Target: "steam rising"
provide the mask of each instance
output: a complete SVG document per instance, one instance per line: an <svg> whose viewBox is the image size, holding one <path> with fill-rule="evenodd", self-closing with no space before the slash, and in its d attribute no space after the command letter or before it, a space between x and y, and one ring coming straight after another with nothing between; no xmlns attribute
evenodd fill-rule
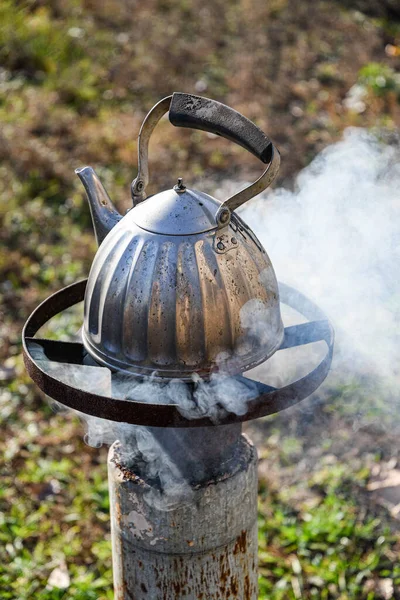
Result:
<svg viewBox="0 0 400 600"><path fill-rule="evenodd" d="M361 370L377 377L384 377L386 384L395 384L399 374L400 299L400 154L398 142L392 145L380 141L376 136L361 129L352 128L345 131L343 140L325 149L297 178L295 192L279 189L260 197L244 208L241 215L258 236L269 254L279 279L296 287L313 299L328 314L334 325L337 336L335 369Z"/></svg>
<svg viewBox="0 0 400 600"><path fill-rule="evenodd" d="M229 411L244 415L249 400L257 395L257 390L255 385L241 381L222 373L213 375L207 383L194 375L193 379L196 386L193 393L183 381L175 380L160 384L153 376L141 381L123 374L113 374L106 368L86 365L85 366L49 361L40 344L30 343L29 347L32 357L47 373L69 385L90 392L121 399L162 404L178 404L181 413L190 419L209 417L216 425ZM182 455L195 464L197 475L208 471L207 458L191 449L187 434L180 435L180 431L170 430L170 435L159 435L160 429L114 422L75 411L88 427L84 438L86 443L94 448L107 444L111 445L117 439L121 442L119 452L121 462L125 468L130 468L148 483L143 499L160 510L172 510L177 506L191 501L193 493L185 463L174 459L175 450L181 455L177 457L182 461Z"/></svg>
<svg viewBox="0 0 400 600"><path fill-rule="evenodd" d="M117 436L121 443L120 449L121 459L125 467L131 468L135 472L139 471L149 485L144 496L145 501L161 510L172 510L177 506L191 501L193 491L187 479L179 469L176 463L157 438L157 434L149 428L124 424L115 426L114 440L110 439L109 442L114 441Z"/></svg>

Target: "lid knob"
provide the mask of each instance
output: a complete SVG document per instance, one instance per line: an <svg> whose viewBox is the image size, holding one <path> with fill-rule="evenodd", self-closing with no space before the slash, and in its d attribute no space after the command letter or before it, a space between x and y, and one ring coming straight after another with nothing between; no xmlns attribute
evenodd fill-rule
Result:
<svg viewBox="0 0 400 600"><path fill-rule="evenodd" d="M174 187L173 189L178 193L183 193L186 191L186 187L183 183L183 179L182 178L178 178L177 183Z"/></svg>

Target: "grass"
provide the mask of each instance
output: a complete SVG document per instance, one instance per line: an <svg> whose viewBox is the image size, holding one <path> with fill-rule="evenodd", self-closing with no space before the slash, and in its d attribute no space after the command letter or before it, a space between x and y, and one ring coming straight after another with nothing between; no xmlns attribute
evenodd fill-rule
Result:
<svg viewBox="0 0 400 600"><path fill-rule="evenodd" d="M18 600L103 600L113 598L112 586L105 448L91 449L83 444L83 427L73 415L53 412L26 375L22 362L20 334L23 322L36 305L53 291L86 276L96 250L85 197L73 168L93 163L121 212L129 206L129 183L136 174L136 141L141 121L153 104L173 90L198 92L230 104L254 120L272 136L282 152L281 182L287 182L324 147L338 139L348 125L372 126L381 123L393 130L398 122L399 23L372 18L329 0L301 0L294 9L288 0L216 2L151 0L134 5L124 0L75 0L69 1L3 0L0 6L0 348L0 459L2 482L0 493L0 598ZM398 535L392 518L370 501L367 486L373 467L393 458L397 443L357 426L362 402L364 423L391 420L377 386L367 394L359 382L337 382L329 392L329 403L310 404L304 414L295 412L259 423L260 473L260 599L329 598L370 600L399 597ZM165 120L156 131L150 148L151 192L171 186L179 174L191 179L251 178L260 166L240 148L198 132L176 130ZM354 84L365 86L363 114L345 108L345 96ZM78 328L81 317L75 315L57 322L48 335L63 335ZM50 585L64 574L64 589ZM384 48L388 42L394 49L389 57Z"/></svg>
<svg viewBox="0 0 400 600"><path fill-rule="evenodd" d="M392 68L385 64L372 62L366 65L359 71L359 82L368 88L377 96L383 96L393 91L398 96L400 93L400 79L398 73Z"/></svg>
<svg viewBox="0 0 400 600"><path fill-rule="evenodd" d="M260 598L289 599L305 598L334 599L379 598L379 581L390 580L394 586L400 585L400 569L394 560L398 541L385 524L385 519L378 517L359 504L360 489L354 495L354 486L365 484L365 472L358 479L356 474L349 474L347 465L341 464L315 472L306 485L315 493L304 502L297 503L298 485L270 495L267 488L261 490L259 528L260 588ZM349 495L349 489L353 488L353 495Z"/></svg>
<svg viewBox="0 0 400 600"><path fill-rule="evenodd" d="M0 495L1 516L0 525L0 583L1 597L22 599L38 598L45 600L64 598L92 599L111 598L111 564L109 534L109 505L104 451L100 462L83 447L78 455L75 440L69 443L68 436L77 434L78 427L72 418L65 422L65 416L45 415L41 412L26 411L24 429L19 439L21 446L17 447L17 435L6 450L6 465L10 465L3 474ZM47 583L50 573L64 564L68 565L70 583L68 590L48 589ZM50 416L49 421L43 419Z"/></svg>

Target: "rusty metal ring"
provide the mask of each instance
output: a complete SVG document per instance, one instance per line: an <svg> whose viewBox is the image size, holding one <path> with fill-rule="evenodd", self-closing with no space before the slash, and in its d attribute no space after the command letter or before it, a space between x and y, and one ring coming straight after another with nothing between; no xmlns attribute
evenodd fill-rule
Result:
<svg viewBox="0 0 400 600"><path fill-rule="evenodd" d="M242 376L237 377L238 381L249 382L258 387L259 395L248 402L248 410L243 416L229 413L216 423L209 418L188 419L180 413L178 405L172 404L152 404L103 396L75 388L62 382L43 370L33 358L29 349L30 342L39 343L61 362L64 356L72 363L81 365L85 354L84 345L74 342L59 342L48 340L42 340L33 337L46 322L64 310L84 300L87 280L83 280L60 290L41 303L27 320L22 333L23 354L24 362L30 376L43 392L68 407L87 414L114 421L154 427L200 427L232 424L262 417L281 411L296 404L307 397L317 389L327 377L332 361L334 341L334 332L331 324L322 311L311 301L296 290L284 284L279 284L281 301L295 309L309 319L316 319L303 324L285 328L285 336L280 350L323 340L328 348L324 357L312 371L297 381L278 389L266 385Z"/></svg>

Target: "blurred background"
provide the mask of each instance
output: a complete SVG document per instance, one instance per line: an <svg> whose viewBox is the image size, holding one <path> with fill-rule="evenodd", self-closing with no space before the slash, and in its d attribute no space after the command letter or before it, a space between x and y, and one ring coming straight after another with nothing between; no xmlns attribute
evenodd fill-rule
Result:
<svg viewBox="0 0 400 600"><path fill-rule="evenodd" d="M158 100L174 91L190 92L220 100L248 116L270 135L282 153L282 166L277 186L292 189L295 176L323 149L341 138L346 126L378 129L395 138L400 119L400 5L398 0L270 0L194 1L182 0L69 0L31 1L1 0L0 7L0 455L0 599L97 600L113 599L105 447L93 448L84 445L84 427L74 415L55 412L25 374L21 356L21 327L38 302L60 288L86 276L96 250L87 201L73 169L86 164L93 165L121 212L130 206L129 185L136 173L137 134L144 116ZM400 599L400 510L399 429L393 421L389 428L380 412L379 390L369 386L370 398L357 379L325 388L324 399L314 399L305 407L265 420L252 430L260 453L260 599ZM201 181L209 190L253 178L261 172L257 161L239 147L201 132L176 130L165 119L156 130L150 147L151 193L172 186L180 175L187 181ZM57 336L78 329L80 315L57 322Z"/></svg>

